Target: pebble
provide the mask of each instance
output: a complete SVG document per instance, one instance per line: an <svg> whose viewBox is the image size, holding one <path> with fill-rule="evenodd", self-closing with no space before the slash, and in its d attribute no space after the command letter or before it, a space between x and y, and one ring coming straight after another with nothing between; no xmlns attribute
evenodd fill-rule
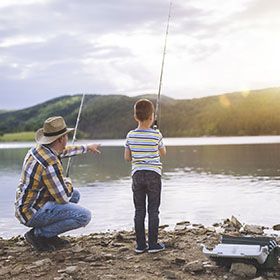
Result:
<svg viewBox="0 0 280 280"><path fill-rule="evenodd" d="M34 265L39 266L47 266L47 265L52 263L51 259L49 258L45 258L47 259L44 259L33 262Z"/></svg>
<svg viewBox="0 0 280 280"><path fill-rule="evenodd" d="M253 265L242 263L232 263L230 270L230 274L231 273L238 276L243 277L247 277L251 278L256 276L257 268Z"/></svg>
<svg viewBox="0 0 280 280"><path fill-rule="evenodd" d="M185 267L184 266L184 271L187 272L192 272L196 273L198 272L202 272L204 268L203 269L203 265L201 261L200 260L197 260L187 263Z"/></svg>

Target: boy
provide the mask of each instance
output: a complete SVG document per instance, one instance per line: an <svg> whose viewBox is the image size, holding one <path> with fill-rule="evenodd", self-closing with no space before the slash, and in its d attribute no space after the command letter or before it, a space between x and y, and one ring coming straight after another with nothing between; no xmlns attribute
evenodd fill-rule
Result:
<svg viewBox="0 0 280 280"><path fill-rule="evenodd" d="M138 123L138 127L127 134L125 146L125 152L124 157L127 162L132 162L132 186L135 209L135 213L134 222L136 234L136 241L137 245L135 251L137 253L143 253L148 249L149 253L153 253L161 251L165 248L163 244L158 243L159 210L161 191L161 175L162 165L160 161L160 156L166 155L166 150L162 140L162 136L160 132L151 128L154 120L154 107L152 102L146 99L140 99L135 103L134 110L134 118ZM146 203L146 196L148 199L148 213L149 217L148 226L148 248L146 242L145 229Z"/></svg>

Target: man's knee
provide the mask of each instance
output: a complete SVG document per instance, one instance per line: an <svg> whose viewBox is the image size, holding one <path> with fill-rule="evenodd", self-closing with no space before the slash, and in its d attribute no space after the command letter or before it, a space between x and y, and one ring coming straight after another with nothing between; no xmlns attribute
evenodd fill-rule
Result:
<svg viewBox="0 0 280 280"><path fill-rule="evenodd" d="M68 201L74 203L78 203L80 199L80 195L79 191L75 190L74 190L72 194L71 199Z"/></svg>
<svg viewBox="0 0 280 280"><path fill-rule="evenodd" d="M84 208L82 212L80 214L78 218L78 220L81 225L82 226L84 227L85 226L90 222L91 218L91 213L88 209Z"/></svg>

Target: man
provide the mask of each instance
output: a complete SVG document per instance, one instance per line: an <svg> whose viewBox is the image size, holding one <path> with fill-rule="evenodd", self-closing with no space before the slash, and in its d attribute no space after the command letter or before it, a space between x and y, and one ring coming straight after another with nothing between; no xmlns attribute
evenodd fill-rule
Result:
<svg viewBox="0 0 280 280"><path fill-rule="evenodd" d="M68 157L88 152L88 151L100 154L98 148L100 144L95 144L76 146L67 146L68 135L73 129L67 127L63 118L61 116L48 118L44 123L43 128L40 128L35 134L36 146L29 150L24 160L20 183L17 189L15 206L16 216L23 225L33 228L25 234L26 240L39 252L50 251L58 247L64 246L68 241L57 236L60 234L67 231L85 226L88 224L91 218L91 214L89 210L77 205L80 196L78 191L73 189L71 179L63 177L63 171L61 158Z"/></svg>

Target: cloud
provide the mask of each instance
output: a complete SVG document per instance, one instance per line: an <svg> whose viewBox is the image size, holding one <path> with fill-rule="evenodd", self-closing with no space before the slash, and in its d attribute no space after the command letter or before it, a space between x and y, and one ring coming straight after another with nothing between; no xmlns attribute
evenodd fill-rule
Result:
<svg viewBox="0 0 280 280"><path fill-rule="evenodd" d="M0 109L23 108L60 95L81 92L107 94L126 94L130 95L157 92L169 5L169 0L113 0L85 0L81 1L67 0L2 0L0 4L0 94L1 101ZM280 41L278 35L280 21L278 15L280 1L270 0L268 4L261 0L189 0L187 1L173 1L163 80L163 93L172 97L189 98L238 90L244 88L269 87L280 82L277 74L280 70L278 65ZM8 105L8 97L13 97L13 102ZM24 98L14 98L19 95Z"/></svg>

